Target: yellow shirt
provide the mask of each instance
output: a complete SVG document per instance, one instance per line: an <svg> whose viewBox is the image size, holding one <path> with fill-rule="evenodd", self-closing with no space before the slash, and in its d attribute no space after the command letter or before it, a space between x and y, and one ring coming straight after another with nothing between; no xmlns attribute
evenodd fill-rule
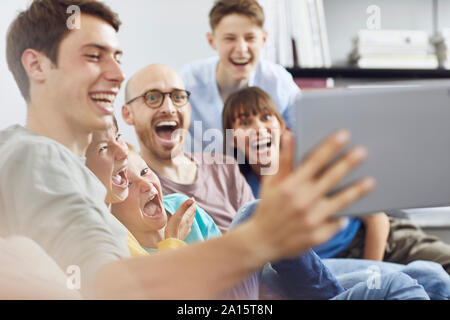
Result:
<svg viewBox="0 0 450 320"><path fill-rule="evenodd" d="M132 234L129 230L127 233L127 245L130 252L131 257L147 255L150 254L144 249L143 249L137 240Z"/></svg>
<svg viewBox="0 0 450 320"><path fill-rule="evenodd" d="M160 241L157 245L157 247L159 251L166 250L171 250L186 246L188 245L183 241L175 238L167 238L167 239Z"/></svg>
<svg viewBox="0 0 450 320"><path fill-rule="evenodd" d="M131 257L142 256L147 255L150 253L144 249L130 231L127 228L127 245L130 252ZM158 251L167 250L171 250L179 248L187 245L185 242L178 239L172 238L168 238L158 243ZM121 223L117 218L113 215L116 220Z"/></svg>

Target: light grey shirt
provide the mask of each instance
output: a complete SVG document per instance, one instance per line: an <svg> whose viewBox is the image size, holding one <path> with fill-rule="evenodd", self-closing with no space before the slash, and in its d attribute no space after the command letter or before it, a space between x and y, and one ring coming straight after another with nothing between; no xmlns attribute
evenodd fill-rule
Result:
<svg viewBox="0 0 450 320"><path fill-rule="evenodd" d="M80 299L81 297L78 291L73 289L77 283L71 281L72 286L67 286L68 277L50 257L31 239L19 236L14 236L6 239L0 238L0 299L56 299L60 300L75 299Z"/></svg>
<svg viewBox="0 0 450 320"><path fill-rule="evenodd" d="M126 245L126 229L114 219L105 204L106 189L91 171L84 165L84 161L76 156L67 148L54 140L35 134L21 126L16 125L0 131L0 236L23 235L34 240L66 271L68 266L79 266L81 273L81 291L87 297L92 296L92 285L97 271L106 264L112 261L129 256L129 251Z"/></svg>

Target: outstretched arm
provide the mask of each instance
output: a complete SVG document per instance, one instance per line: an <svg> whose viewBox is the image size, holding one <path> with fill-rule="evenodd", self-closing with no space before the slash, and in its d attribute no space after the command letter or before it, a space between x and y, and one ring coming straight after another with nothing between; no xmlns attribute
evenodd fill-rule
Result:
<svg viewBox="0 0 450 320"><path fill-rule="evenodd" d="M340 227L340 220L331 219L335 213L358 199L372 189L374 185L373 179L364 179L330 197L325 196L329 190L365 158L366 154L363 149L357 148L351 151L329 168L323 170L349 140L349 133L341 132L332 136L324 142L308 156L299 168L293 171L293 136L287 132L282 138L283 147L280 156L280 169L275 175L266 177L262 185L262 200L251 218L222 237L191 245L175 251L159 252L153 255L118 261L108 264L99 272L96 283L98 297L103 298L189 299L213 298L225 290L236 284L251 273L259 269L267 262L297 256L311 247L327 240Z"/></svg>

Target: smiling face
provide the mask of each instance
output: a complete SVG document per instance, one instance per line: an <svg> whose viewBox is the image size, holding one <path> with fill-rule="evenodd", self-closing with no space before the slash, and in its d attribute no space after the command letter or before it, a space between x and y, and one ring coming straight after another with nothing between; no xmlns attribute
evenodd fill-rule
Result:
<svg viewBox="0 0 450 320"><path fill-rule="evenodd" d="M115 128L111 127L110 129L104 131L94 132L92 141L87 150L86 155L86 165L98 178L107 189L107 195L105 201L108 204L124 201L128 194L127 164L128 150L127 146Z"/></svg>
<svg viewBox="0 0 450 320"><path fill-rule="evenodd" d="M245 15L237 14L231 14L222 18L219 23L215 28L213 34L208 34L208 40L212 48L218 51L219 57L219 63L217 71L217 79L220 86L221 79L231 78L237 81L245 80L249 78L259 61L262 49L266 40L267 33L251 19Z"/></svg>
<svg viewBox="0 0 450 320"><path fill-rule="evenodd" d="M163 206L161 186L158 178L139 155L132 151L129 156L128 170L127 171L129 179L129 194L125 201L118 203L112 205L112 213L134 234L138 234L151 231L158 231L165 227L167 223L167 216Z"/></svg>
<svg viewBox="0 0 450 320"><path fill-rule="evenodd" d="M191 109L189 103L181 107L176 107L168 95L165 95L164 102L158 109L150 108L145 102L144 98L140 98L123 107L122 112L123 117L127 124L135 126L135 130L140 141L141 149L146 149L157 158L166 160L181 152L185 137L189 129L191 116ZM184 83L175 71L167 66L159 65L152 65L143 69L133 76L129 84L128 95L133 98L151 90L158 90L162 92L171 92L174 90L184 90Z"/></svg>
<svg viewBox="0 0 450 320"><path fill-rule="evenodd" d="M224 133L227 138L227 152L236 149L245 156L246 163L250 165L255 173L260 174L274 174L278 168L278 160L281 135L285 129L285 123L278 111L276 104L265 91L257 87L246 87L230 95L225 102L222 117L222 125L224 129ZM226 132L231 129L232 135Z"/></svg>
<svg viewBox="0 0 450 320"><path fill-rule="evenodd" d="M121 53L116 32L111 25L97 17L81 14L81 28L70 31L62 41L59 48L57 66L48 70L46 77L43 91L46 95L46 100L51 102L55 112L62 113L67 123L85 132L105 130L112 124L113 104L124 79L120 66Z"/></svg>
<svg viewBox="0 0 450 320"><path fill-rule="evenodd" d="M236 119L233 123L232 128L234 131L234 139L235 147L245 154L248 163L256 165L260 167L269 167L279 157L279 148L282 126L276 116L269 111L264 111L254 114L249 113L242 110L236 114Z"/></svg>

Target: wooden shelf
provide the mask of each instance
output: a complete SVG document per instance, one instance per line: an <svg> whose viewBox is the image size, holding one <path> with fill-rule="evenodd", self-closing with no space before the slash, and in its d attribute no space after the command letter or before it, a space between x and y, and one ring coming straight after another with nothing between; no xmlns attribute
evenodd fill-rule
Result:
<svg viewBox="0 0 450 320"><path fill-rule="evenodd" d="M366 79L435 79L450 78L450 70L442 69L363 69L355 67L349 67L346 66L342 67L320 68L300 68L296 67L292 68L285 68L292 74L294 78L343 78Z"/></svg>

